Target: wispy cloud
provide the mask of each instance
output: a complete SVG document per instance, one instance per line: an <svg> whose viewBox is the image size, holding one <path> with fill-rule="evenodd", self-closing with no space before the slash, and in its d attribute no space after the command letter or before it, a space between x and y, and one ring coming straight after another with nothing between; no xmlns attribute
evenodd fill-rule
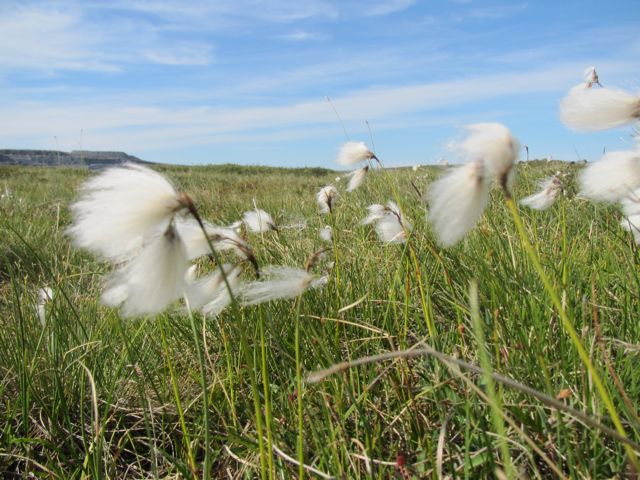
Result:
<svg viewBox="0 0 640 480"><path fill-rule="evenodd" d="M417 0L388 0L378 3L373 3L370 8L366 9L366 15L375 16L379 16L386 15L394 13L405 10L409 8L415 4Z"/></svg>

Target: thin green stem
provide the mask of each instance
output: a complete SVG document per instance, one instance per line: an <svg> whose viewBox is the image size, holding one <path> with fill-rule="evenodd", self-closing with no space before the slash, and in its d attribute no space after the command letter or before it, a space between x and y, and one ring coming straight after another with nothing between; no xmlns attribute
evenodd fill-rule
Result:
<svg viewBox="0 0 640 480"><path fill-rule="evenodd" d="M495 386L492 375L492 365L486 348L483 327L481 322L478 301L478 292L476 282L472 282L470 286L469 297L471 316L474 328L480 362L483 372L483 376L492 413L492 421L496 432L498 436L498 442L507 478L516 478L516 472L513 465L509 449L506 440L506 433L502 416L502 401L496 393Z"/></svg>

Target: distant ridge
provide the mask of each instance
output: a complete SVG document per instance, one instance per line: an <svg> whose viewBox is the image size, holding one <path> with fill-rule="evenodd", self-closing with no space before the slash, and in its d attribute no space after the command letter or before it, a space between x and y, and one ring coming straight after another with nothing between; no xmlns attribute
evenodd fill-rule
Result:
<svg viewBox="0 0 640 480"><path fill-rule="evenodd" d="M50 166L68 166L94 169L107 167L126 163L151 164L136 157L123 152L107 151L87 151L81 150L67 152L47 150L0 149L0 165Z"/></svg>

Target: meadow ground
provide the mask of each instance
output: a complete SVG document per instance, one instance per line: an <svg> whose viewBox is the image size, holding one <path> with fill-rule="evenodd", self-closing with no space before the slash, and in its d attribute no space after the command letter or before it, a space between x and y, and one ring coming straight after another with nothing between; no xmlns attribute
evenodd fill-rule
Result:
<svg viewBox="0 0 640 480"><path fill-rule="evenodd" d="M303 266L308 256L323 246L317 229L332 224L335 238L327 259L313 270L329 274L328 284L296 299L224 311L217 319L187 314L179 306L154 318L121 319L117 310L100 305L100 292L108 266L74 247L64 235L77 187L92 173L84 170L0 167L0 473L10 478L124 478L278 478L331 476L341 478L491 478L497 475L536 478L608 478L634 475L629 455L640 443L640 298L640 257L631 235L620 227L617 209L575 198L575 164L520 162L514 195L517 199L535 191L537 182L558 170L569 173L566 196L545 212L520 209L526 236L600 378L627 438L627 450L604 398L568 333L559 311L524 245L500 192L496 189L480 223L460 244L445 250L437 246L418 194L443 172L441 167L374 171L359 190L341 193L332 216L319 215L314 194L340 174L326 170L290 170L253 167L157 167L192 197L205 219L227 226L256 204L274 216L280 231L247 236L261 265ZM381 245L371 227L359 225L368 204L396 199L415 228L406 245ZM315 384L304 381L310 373L341 361L426 345L443 354L485 368L480 374L432 355L382 361L346 369ZM38 290L47 285L54 291L42 324L37 311ZM536 390L538 397L491 376L490 369ZM557 398L557 403L583 413L561 412L548 401ZM215 268L209 259L200 262L203 270Z"/></svg>

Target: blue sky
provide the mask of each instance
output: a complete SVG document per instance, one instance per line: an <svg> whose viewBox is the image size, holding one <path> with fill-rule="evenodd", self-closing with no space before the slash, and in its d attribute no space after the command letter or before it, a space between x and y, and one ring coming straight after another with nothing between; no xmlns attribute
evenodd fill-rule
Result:
<svg viewBox="0 0 640 480"><path fill-rule="evenodd" d="M60 0L56 1L2 0L0 4L0 148L122 150L150 161L191 164L222 163L335 167L335 152L347 138L326 96L330 98L343 120L350 139L371 142L365 121L371 126L375 150L387 165L433 164L443 157L456 160L447 145L462 134L464 124L494 120L508 125L523 144L530 145L531 156L576 160L576 154L594 161L606 146L609 151L630 146L630 128L592 134L575 134L558 122L558 102L570 87L581 82L583 69L595 64L603 84L637 92L640 87L640 10L636 1L589 1L362 0Z"/></svg>

